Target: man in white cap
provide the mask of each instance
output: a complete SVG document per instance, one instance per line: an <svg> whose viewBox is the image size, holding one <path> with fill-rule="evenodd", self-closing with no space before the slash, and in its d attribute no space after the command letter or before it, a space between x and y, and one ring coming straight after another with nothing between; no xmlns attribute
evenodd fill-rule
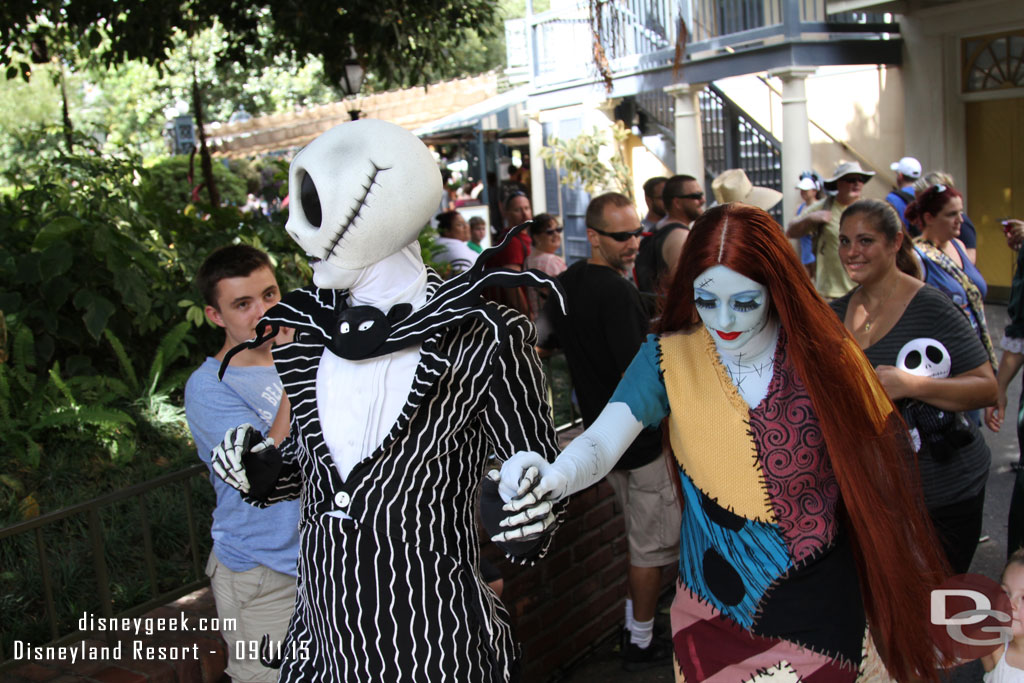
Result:
<svg viewBox="0 0 1024 683"><path fill-rule="evenodd" d="M824 184L820 176L813 170L802 171L795 187L800 193L801 203L796 212L795 216L800 216L803 211L824 196ZM806 235L799 239L799 252L801 260L811 279L815 279L816 267L814 252L814 241L811 235Z"/></svg>
<svg viewBox="0 0 1024 683"><path fill-rule="evenodd" d="M905 227L910 228L904 216L904 212L908 204L914 200L914 182L920 178L922 171L921 163L916 158L907 156L891 164L890 169L896 172L896 184L893 190L888 193L886 200L895 208Z"/></svg>
<svg viewBox="0 0 1024 683"><path fill-rule="evenodd" d="M796 240L808 234L816 234L816 270L815 285L819 293L828 301L843 296L853 288L854 284L847 274L838 256L839 223L843 211L851 204L861 198L863 185L874 176L874 172L864 170L858 162L840 162L832 177L825 181L826 190L835 191L835 196L828 196L812 204L788 225L787 236Z"/></svg>

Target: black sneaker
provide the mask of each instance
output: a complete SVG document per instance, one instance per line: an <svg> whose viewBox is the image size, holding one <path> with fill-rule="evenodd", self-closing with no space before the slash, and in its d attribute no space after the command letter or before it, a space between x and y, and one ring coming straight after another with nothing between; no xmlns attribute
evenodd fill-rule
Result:
<svg viewBox="0 0 1024 683"><path fill-rule="evenodd" d="M633 672L645 670L663 664L671 659L673 650L671 641L659 638L653 638L650 645L646 648L641 648L627 638L622 653L622 668L627 671Z"/></svg>

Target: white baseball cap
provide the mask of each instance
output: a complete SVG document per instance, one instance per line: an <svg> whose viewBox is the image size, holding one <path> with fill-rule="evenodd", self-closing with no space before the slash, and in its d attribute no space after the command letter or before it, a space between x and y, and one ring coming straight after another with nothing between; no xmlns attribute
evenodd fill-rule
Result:
<svg viewBox="0 0 1024 683"><path fill-rule="evenodd" d="M909 178L916 179L921 176L922 168L921 164L916 158L910 157L903 157L897 162L893 162L890 166L891 170L895 171Z"/></svg>
<svg viewBox="0 0 1024 683"><path fill-rule="evenodd" d="M796 185L795 187L800 190L818 190L817 186L813 178L809 177L802 177Z"/></svg>

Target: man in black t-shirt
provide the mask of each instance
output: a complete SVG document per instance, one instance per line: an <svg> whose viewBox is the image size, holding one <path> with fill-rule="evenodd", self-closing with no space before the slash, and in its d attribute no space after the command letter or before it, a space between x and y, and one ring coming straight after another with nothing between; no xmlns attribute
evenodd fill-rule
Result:
<svg viewBox="0 0 1024 683"><path fill-rule="evenodd" d="M568 314L563 315L557 305L546 305L543 316L548 329L541 338L542 348L561 347L565 352L584 423L588 427L601 412L646 336L648 320L637 289L628 277L637 255L641 225L634 205L626 196L611 192L593 199L586 212L587 233L592 253L590 259L576 263L558 277L566 294ZM630 552L626 622L628 637L623 648L623 668L633 671L662 662L672 654L670 642L653 638L653 619L660 590L662 567L677 563L680 520L680 509L663 455L660 429L647 429L639 435L607 478L623 506Z"/></svg>

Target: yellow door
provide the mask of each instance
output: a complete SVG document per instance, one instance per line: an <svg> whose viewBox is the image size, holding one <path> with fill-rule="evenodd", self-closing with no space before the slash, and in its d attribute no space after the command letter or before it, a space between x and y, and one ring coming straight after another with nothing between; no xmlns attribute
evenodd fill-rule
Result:
<svg viewBox="0 0 1024 683"><path fill-rule="evenodd" d="M1016 255L1007 248L1000 221L1008 217L1024 219L1024 98L1013 98L966 103L967 188L968 196L967 212L977 229L978 244L977 265L991 288L999 288L994 293L998 299L1007 296Z"/></svg>

